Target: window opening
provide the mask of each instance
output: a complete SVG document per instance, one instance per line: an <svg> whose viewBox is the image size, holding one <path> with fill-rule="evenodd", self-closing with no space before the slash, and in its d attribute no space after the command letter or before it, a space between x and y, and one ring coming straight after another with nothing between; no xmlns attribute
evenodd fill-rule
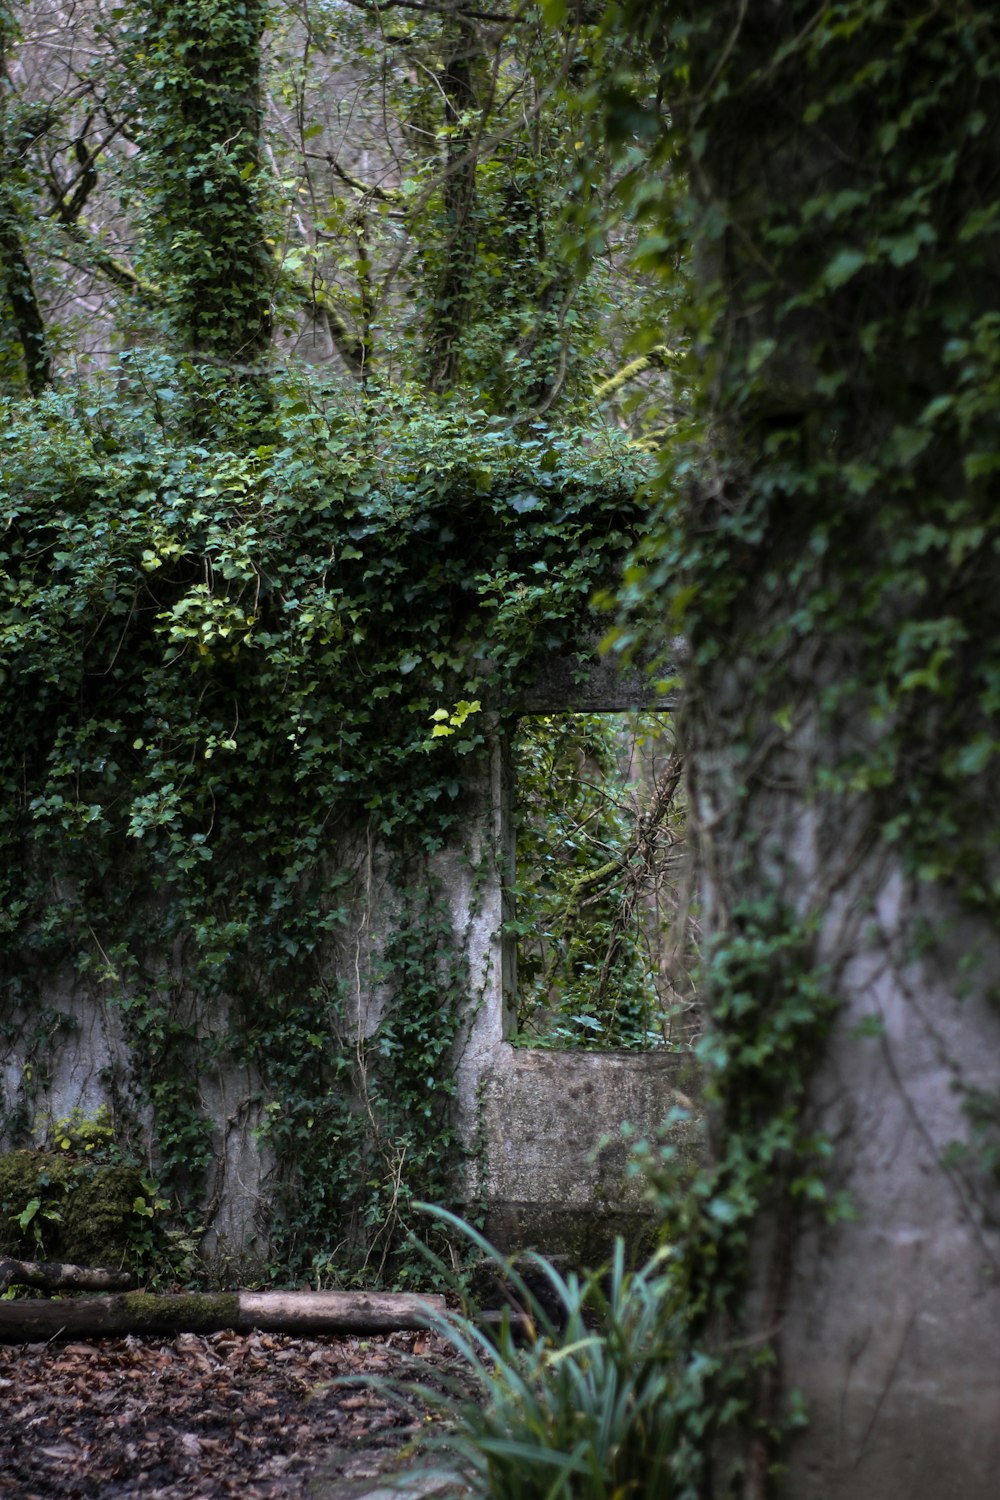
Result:
<svg viewBox="0 0 1000 1500"><path fill-rule="evenodd" d="M516 855L509 939L516 939L515 1044L559 1048L642 1050L690 1045L696 1006L690 985L692 947L697 938L684 833L685 807L681 759L668 713L544 714L520 719L513 741Z"/></svg>

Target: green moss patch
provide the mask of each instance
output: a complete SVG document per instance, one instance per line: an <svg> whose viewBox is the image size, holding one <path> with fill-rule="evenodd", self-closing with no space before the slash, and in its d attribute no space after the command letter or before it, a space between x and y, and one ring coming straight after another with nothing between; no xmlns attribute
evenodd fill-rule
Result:
<svg viewBox="0 0 1000 1500"><path fill-rule="evenodd" d="M146 1204L146 1195L139 1169L128 1165L79 1163L70 1156L42 1151L22 1150L0 1155L0 1252L26 1259L45 1257L91 1266L119 1266L127 1259L136 1222L136 1199Z"/></svg>

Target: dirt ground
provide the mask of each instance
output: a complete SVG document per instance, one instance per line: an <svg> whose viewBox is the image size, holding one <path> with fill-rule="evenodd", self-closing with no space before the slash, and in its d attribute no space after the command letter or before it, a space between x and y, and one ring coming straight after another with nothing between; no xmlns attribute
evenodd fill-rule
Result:
<svg viewBox="0 0 1000 1500"><path fill-rule="evenodd" d="M359 1481L407 1465L409 1447L430 1416L413 1406L402 1410L375 1390L334 1384L340 1377L367 1374L382 1377L403 1376L408 1355L443 1364L449 1358L443 1345L428 1333L397 1333L385 1336L313 1338L222 1332L206 1336L183 1334L171 1340L131 1337L80 1343L0 1347L0 1500L69 1500L84 1496L110 1500L217 1500L231 1496L246 1500L306 1500L319 1473L326 1489L338 1479Z"/></svg>

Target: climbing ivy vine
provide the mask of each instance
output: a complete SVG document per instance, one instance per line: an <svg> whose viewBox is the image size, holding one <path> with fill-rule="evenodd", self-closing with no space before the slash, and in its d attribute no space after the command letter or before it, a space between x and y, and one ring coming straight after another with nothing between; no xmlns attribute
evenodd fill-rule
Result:
<svg viewBox="0 0 1000 1500"><path fill-rule="evenodd" d="M135 17L128 60L143 118L140 141L142 182L149 200L147 255L156 279L164 289L171 344L203 363L215 359L252 368L269 347L275 275L262 215L260 131L261 117L261 42L267 7L262 3L234 3L230 0L158 0Z"/></svg>
<svg viewBox="0 0 1000 1500"><path fill-rule="evenodd" d="M324 1278L399 1277L410 1199L453 1191L450 1058L469 983L462 938L446 925L433 858L465 817L466 768L483 754L490 697L540 652L574 646L592 594L646 523L635 497L638 456L623 435L603 428L583 406L601 305L552 251L579 109L547 85L584 57L545 30L539 14L406 13L391 32L364 10L161 0L77 16L47 71L35 11L3 32L2 152L18 134L16 193L3 192L5 302L28 317L15 251L44 273L33 309L52 347L63 337L50 306L53 259L100 285L86 380L24 333L8 348L0 558L4 1037L11 1054L31 1053L12 1104L11 1129L28 1138L50 1060L45 1031L74 1027L74 994L100 1001L135 1066L125 1077L110 1060L101 1084L123 1131L148 1127L163 1191L205 1225L218 1208L231 1155L254 1130L270 1180L257 1186L275 1270ZM337 359L321 381L285 361L308 324L330 336ZM374 937L388 848L401 896L389 943Z"/></svg>
<svg viewBox="0 0 1000 1500"><path fill-rule="evenodd" d="M3 519L0 712L3 717L3 969L14 1005L6 1025L26 1025L57 974L95 990L114 1010L136 1056L135 1078L106 1080L122 1111L152 1112L159 1172L180 1203L195 1203L219 1167L201 1094L218 1069L243 1064L253 1082L225 1129L239 1132L263 1110L265 1142L284 1187L271 1227L276 1261L286 1272L320 1257L326 1275L393 1274L412 1193L448 1197L456 1159L450 1147L451 1046L469 983L460 934L450 932L429 860L464 817L468 767L483 751L488 698L540 649L572 648L594 586L636 535L635 458L624 441L536 426L520 437L483 413L436 409L421 396L374 388L350 407L303 382L277 412L281 442L243 450L190 440L185 402L167 364L133 357L110 385L3 410L11 445L0 486ZM395 937L383 948L362 944L359 925L377 916L365 899L373 845L390 849L408 900ZM358 1008L371 992L387 997L380 1025L361 1025ZM225 372L215 399L233 399Z"/></svg>
<svg viewBox="0 0 1000 1500"><path fill-rule="evenodd" d="M781 1439L796 1411L773 1360L790 1241L809 1216L850 1212L823 1178L832 1146L809 1129L809 1083L836 1014L839 973L849 954L823 944L825 925L838 893L850 889L861 913L873 892L853 890L865 859L897 860L931 916L898 934L911 959L940 942L949 913L975 914L984 934L996 927L997 826L982 814L999 745L996 474L1000 461L996 320L1000 45L991 8L855 2L846 4L609 6L604 29L638 40L632 66L618 65L593 93L597 127L622 143L622 209L638 226L643 264L660 269L663 314L644 338L667 369L660 436L659 522L626 571L617 644L626 651L639 636L660 645L681 625L687 638L685 740L693 775L694 830L712 899L703 983L714 1025L702 1046L716 1135L713 1162L683 1194L668 1160L648 1159L673 1247L676 1299L663 1309L677 1366L675 1494L763 1496L779 1484ZM802 876L814 853L826 880Z"/></svg>

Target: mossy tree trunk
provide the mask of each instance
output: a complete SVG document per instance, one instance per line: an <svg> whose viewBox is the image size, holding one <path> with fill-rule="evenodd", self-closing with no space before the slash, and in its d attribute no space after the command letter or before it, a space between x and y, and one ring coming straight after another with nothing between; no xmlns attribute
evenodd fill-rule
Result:
<svg viewBox="0 0 1000 1500"><path fill-rule="evenodd" d="M427 380L431 390L444 391L454 385L460 372L460 340L468 318L472 294L470 284L476 257L477 228L475 220L478 137L473 115L480 107L478 84L483 65L483 45L473 22L459 20L445 24L443 42L444 58L440 83L444 106L444 118L448 133L443 170L443 237L441 261L430 307L427 337Z"/></svg>
<svg viewBox="0 0 1000 1500"><path fill-rule="evenodd" d="M271 339L274 270L262 218L260 127L261 39L267 10L263 0L153 0L141 35L138 72L145 110L144 140L160 279L168 290L170 331L175 346L198 362L216 363L252 377L266 353Z"/></svg>
<svg viewBox="0 0 1000 1500"><path fill-rule="evenodd" d="M40 395L51 382L51 367L45 323L25 245L17 192L21 171L17 156L16 142L11 139L8 124L9 87L7 74L8 56L16 35L12 11L0 0L0 314L5 322L8 308L11 328L19 353L27 388L32 395Z"/></svg>

